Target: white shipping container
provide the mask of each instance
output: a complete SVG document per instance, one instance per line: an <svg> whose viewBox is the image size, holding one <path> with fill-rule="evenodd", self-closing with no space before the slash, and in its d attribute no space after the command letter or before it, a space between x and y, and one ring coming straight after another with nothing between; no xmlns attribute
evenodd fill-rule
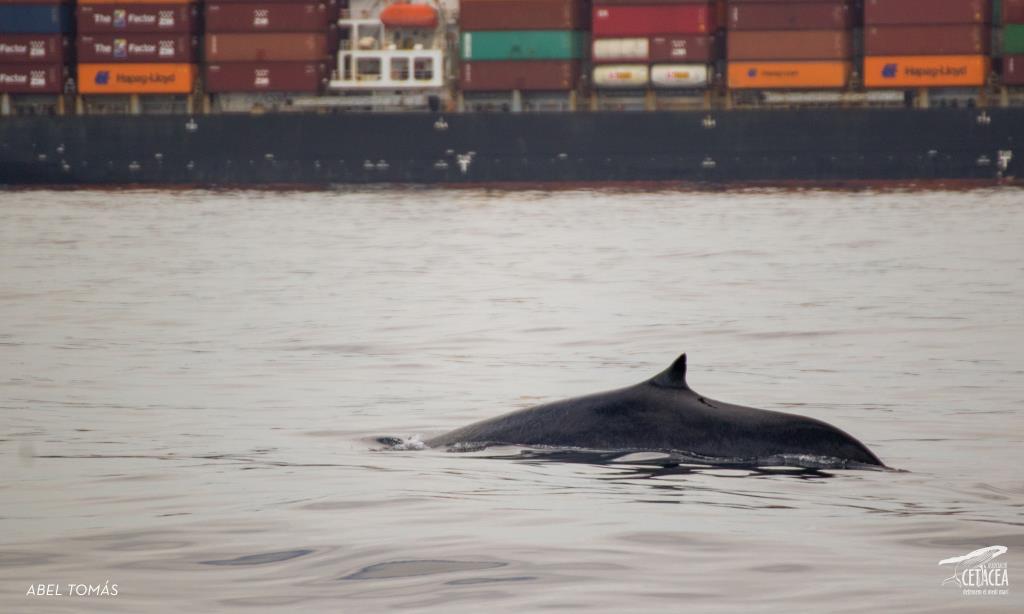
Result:
<svg viewBox="0 0 1024 614"><path fill-rule="evenodd" d="M649 58L649 40L645 38L607 38L605 39L594 39L592 47L592 58L596 61L628 61L632 60L645 61Z"/></svg>
<svg viewBox="0 0 1024 614"><path fill-rule="evenodd" d="M709 82L710 71L707 65L699 64L662 64L651 66L651 81L656 87L673 88L704 88Z"/></svg>
<svg viewBox="0 0 1024 614"><path fill-rule="evenodd" d="M593 73L593 82L597 87L610 88L633 88L646 86L649 81L649 70L647 65L609 65L595 67Z"/></svg>

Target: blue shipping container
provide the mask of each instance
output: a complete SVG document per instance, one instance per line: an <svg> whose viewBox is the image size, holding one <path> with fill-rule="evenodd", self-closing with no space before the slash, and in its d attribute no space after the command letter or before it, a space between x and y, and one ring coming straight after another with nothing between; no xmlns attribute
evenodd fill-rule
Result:
<svg viewBox="0 0 1024 614"><path fill-rule="evenodd" d="M0 9L0 33L31 34L50 34L70 32L73 17L70 6L66 4L39 5L35 4L1 4Z"/></svg>

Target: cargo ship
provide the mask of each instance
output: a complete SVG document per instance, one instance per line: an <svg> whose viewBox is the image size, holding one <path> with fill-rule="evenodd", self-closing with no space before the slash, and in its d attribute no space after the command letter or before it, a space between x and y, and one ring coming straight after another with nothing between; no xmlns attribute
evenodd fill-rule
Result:
<svg viewBox="0 0 1024 614"><path fill-rule="evenodd" d="M433 1L321 0L0 0L0 186L58 185L309 186L355 183L467 184L664 181L702 184L951 180L1012 183L1024 175L1024 0L485 0Z"/></svg>

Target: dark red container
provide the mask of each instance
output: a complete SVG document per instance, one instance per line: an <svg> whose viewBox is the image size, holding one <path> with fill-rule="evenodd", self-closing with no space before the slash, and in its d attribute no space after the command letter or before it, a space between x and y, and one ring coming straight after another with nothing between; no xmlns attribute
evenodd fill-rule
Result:
<svg viewBox="0 0 1024 614"><path fill-rule="evenodd" d="M160 32L188 33L193 31L197 17L196 4L81 4L77 8L77 25L79 33Z"/></svg>
<svg viewBox="0 0 1024 614"><path fill-rule="evenodd" d="M864 29L864 55L964 55L985 54L989 53L991 36L988 25L965 25L884 26L869 26Z"/></svg>
<svg viewBox="0 0 1024 614"><path fill-rule="evenodd" d="M717 58L714 52L714 39L708 35L667 35L650 37L649 42L649 53L650 61L656 63L673 63L677 62L684 63L705 63Z"/></svg>
<svg viewBox="0 0 1024 614"><path fill-rule="evenodd" d="M798 3L787 2L781 3L730 3L727 10L727 28L731 30L826 30L847 29L853 25L853 12L849 3L845 1Z"/></svg>
<svg viewBox="0 0 1024 614"><path fill-rule="evenodd" d="M59 34L0 34L0 64L21 63L62 64L64 59L66 49L68 46L68 39Z"/></svg>
<svg viewBox="0 0 1024 614"><path fill-rule="evenodd" d="M700 4L671 4L644 6L622 5L600 5L593 8L592 32L594 36L615 37L643 36L658 34L704 34L712 32L716 27L716 11L713 4L704 3Z"/></svg>
<svg viewBox="0 0 1024 614"><path fill-rule="evenodd" d="M62 92L66 75L64 67L58 64L54 65L20 64L2 64L0 68L0 93L27 94L58 94Z"/></svg>
<svg viewBox="0 0 1024 614"><path fill-rule="evenodd" d="M190 63L195 59L198 42L196 38L189 34L177 34L143 33L118 35L108 34L90 35L84 34L79 36L76 44L78 62L91 63L126 62L151 63Z"/></svg>
<svg viewBox="0 0 1024 614"><path fill-rule="evenodd" d="M490 30L566 30L587 29L589 25L589 7L581 0L461 0L459 19L460 27L463 31Z"/></svg>
<svg viewBox="0 0 1024 614"><path fill-rule="evenodd" d="M840 60L849 58L853 55L850 31L837 30L833 31L729 31L727 42L727 59L732 60Z"/></svg>
<svg viewBox="0 0 1024 614"><path fill-rule="evenodd" d="M1003 80L1006 85L1024 85L1024 55L1009 55L1003 57Z"/></svg>
<svg viewBox="0 0 1024 614"><path fill-rule="evenodd" d="M205 68L205 81L206 91L210 93L288 92L303 93L315 93L320 91L327 82L329 71L327 63L305 62L230 62L208 64Z"/></svg>
<svg viewBox="0 0 1024 614"><path fill-rule="evenodd" d="M212 62L317 62L326 61L328 54L326 34L300 33L266 33L248 34L236 33L218 34L208 33L204 38L205 59Z"/></svg>
<svg viewBox="0 0 1024 614"><path fill-rule="evenodd" d="M1011 24L1024 23L1024 0L1002 0L1002 22Z"/></svg>
<svg viewBox="0 0 1024 614"><path fill-rule="evenodd" d="M207 3L204 11L206 32L319 32L327 29L329 22L337 15L326 3L310 2L227 3L219 1Z"/></svg>
<svg viewBox="0 0 1024 614"><path fill-rule="evenodd" d="M580 63L576 61L480 61L462 63L460 69L460 86L463 91L568 91L573 89L578 81L580 72Z"/></svg>
<svg viewBox="0 0 1024 614"><path fill-rule="evenodd" d="M886 24L899 25L991 23L991 0L865 0L864 11L864 25L879 25Z"/></svg>
<svg viewBox="0 0 1024 614"><path fill-rule="evenodd" d="M190 32L195 29L197 16L199 12L195 4L78 4L78 32L88 34L104 34L114 32L174 32L181 33Z"/></svg>

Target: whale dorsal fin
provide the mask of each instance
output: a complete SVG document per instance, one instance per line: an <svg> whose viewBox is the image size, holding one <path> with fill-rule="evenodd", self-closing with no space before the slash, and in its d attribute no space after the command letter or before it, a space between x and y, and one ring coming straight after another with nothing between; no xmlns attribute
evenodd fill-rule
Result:
<svg viewBox="0 0 1024 614"><path fill-rule="evenodd" d="M689 390L686 380L687 358L684 352L665 370L650 380L654 384L663 387L685 389Z"/></svg>

